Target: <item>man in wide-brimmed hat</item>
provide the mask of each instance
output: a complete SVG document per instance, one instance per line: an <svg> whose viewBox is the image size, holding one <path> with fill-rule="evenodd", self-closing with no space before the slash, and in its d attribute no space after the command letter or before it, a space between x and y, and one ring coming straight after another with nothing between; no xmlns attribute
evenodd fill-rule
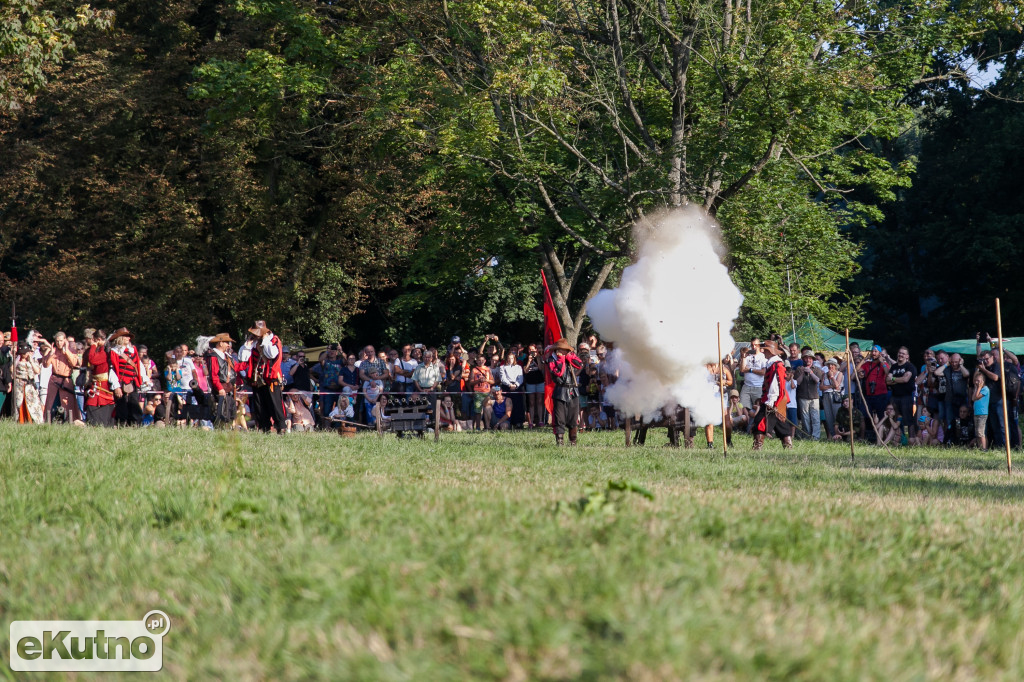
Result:
<svg viewBox="0 0 1024 682"><path fill-rule="evenodd" d="M228 354L231 344L235 341L226 333L221 333L209 339L209 351L207 356L210 381L215 403L214 420L215 427L230 428L234 420L236 407L234 392L235 373L232 360Z"/></svg>
<svg viewBox="0 0 1024 682"><path fill-rule="evenodd" d="M566 339L562 338L544 350L547 356L550 375L554 382L552 424L557 445L564 445L564 434L568 430L570 444L575 445L577 441L579 413L580 415L578 371L582 369L583 363Z"/></svg>
<svg viewBox="0 0 1024 682"><path fill-rule="evenodd" d="M283 376L281 371L282 351L283 345L280 339L269 329L264 321L259 320L248 331L248 337L239 352L239 361L247 363L246 374L253 391L250 407L260 429L265 432L270 432L272 422L278 433L284 433L285 421L282 398L282 390Z"/></svg>
<svg viewBox="0 0 1024 682"><path fill-rule="evenodd" d="M773 433L780 438L785 448L791 448L793 428L787 421L786 415L789 399L786 383L786 372L778 343L774 340L764 341L763 352L768 361L762 390L761 403L758 411L754 417L752 431L754 437L753 450L761 450L766 434Z"/></svg>
<svg viewBox="0 0 1024 682"><path fill-rule="evenodd" d="M138 392L141 386L143 375L141 361L137 351L133 344L134 334L123 327L111 334L107 341L109 349L109 375L110 388L113 392L115 422L120 426L132 426L141 425L144 418Z"/></svg>

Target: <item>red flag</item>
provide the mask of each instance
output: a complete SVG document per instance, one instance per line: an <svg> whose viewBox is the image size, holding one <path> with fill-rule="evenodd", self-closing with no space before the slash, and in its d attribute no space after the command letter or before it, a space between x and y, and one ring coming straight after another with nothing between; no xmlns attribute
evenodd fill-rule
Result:
<svg viewBox="0 0 1024 682"><path fill-rule="evenodd" d="M16 323L15 305L12 301L11 308L11 342L16 350L18 339L18 335Z"/></svg>
<svg viewBox="0 0 1024 682"><path fill-rule="evenodd" d="M543 306L544 318L543 342L545 349L562 338L562 331L543 269L541 272L544 291L544 302ZM553 402L554 382L548 370L545 354L544 372L545 376L544 405L549 414L553 414Z"/></svg>

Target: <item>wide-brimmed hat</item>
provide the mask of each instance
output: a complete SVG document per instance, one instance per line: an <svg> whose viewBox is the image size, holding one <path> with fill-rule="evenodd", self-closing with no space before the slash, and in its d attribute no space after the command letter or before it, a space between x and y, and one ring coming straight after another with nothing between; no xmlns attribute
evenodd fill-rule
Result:
<svg viewBox="0 0 1024 682"><path fill-rule="evenodd" d="M568 342L565 338L560 338L560 339L550 346L549 345L549 350L553 351L558 350L563 350L567 352L572 352L574 349Z"/></svg>
<svg viewBox="0 0 1024 682"><path fill-rule="evenodd" d="M762 350L766 355L769 353L773 355L780 355L779 345L773 340L769 339L764 341L761 346Z"/></svg>
<svg viewBox="0 0 1024 682"><path fill-rule="evenodd" d="M272 333L263 320L258 320L253 327L248 330L249 333L259 338L261 338Z"/></svg>
<svg viewBox="0 0 1024 682"><path fill-rule="evenodd" d="M135 338L133 333L127 329L127 328L123 327L118 329L107 338L107 341L110 342L115 340L121 337L126 336L131 340Z"/></svg>
<svg viewBox="0 0 1024 682"><path fill-rule="evenodd" d="M801 356L804 357L814 357L814 352L810 349L808 349L803 351Z"/></svg>
<svg viewBox="0 0 1024 682"><path fill-rule="evenodd" d="M232 339L228 333L220 333L210 339L209 342L211 346L222 342L226 342L233 343L235 339Z"/></svg>
<svg viewBox="0 0 1024 682"><path fill-rule="evenodd" d="M17 348L17 353L20 354L25 352L29 352L33 351L32 345L26 341L18 341Z"/></svg>

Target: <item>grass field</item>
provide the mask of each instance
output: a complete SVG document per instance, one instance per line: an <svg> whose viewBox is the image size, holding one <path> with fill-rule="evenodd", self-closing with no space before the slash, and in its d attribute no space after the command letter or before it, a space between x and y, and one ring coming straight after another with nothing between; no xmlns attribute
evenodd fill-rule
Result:
<svg viewBox="0 0 1024 682"><path fill-rule="evenodd" d="M423 442L364 436L349 441L324 434L283 437L160 430L88 430L1 424L0 434L0 653L7 661L11 620L60 619L130 620L158 607L171 615L163 676L175 679L533 680L537 679L1024 680L1024 505L1021 478L1007 475L1002 455L919 449L897 451L898 459L864 445L852 466L846 447L800 443L789 453L774 443L755 455L744 438L727 461L719 451L662 449L663 432L652 434L645 449L621 449L621 434L583 435L581 447L555 450L550 433L470 434ZM574 504L588 487L604 488L609 480L631 481L653 492L653 500L628 492L603 507L593 495L584 514ZM22 680L4 664L3 675Z"/></svg>

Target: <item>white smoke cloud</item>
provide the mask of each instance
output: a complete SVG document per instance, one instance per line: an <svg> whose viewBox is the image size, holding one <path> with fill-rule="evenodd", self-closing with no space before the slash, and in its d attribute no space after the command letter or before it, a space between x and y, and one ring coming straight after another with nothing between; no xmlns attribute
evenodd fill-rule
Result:
<svg viewBox="0 0 1024 682"><path fill-rule="evenodd" d="M608 359L610 367L619 369L619 380L607 389L608 400L625 413L655 418L663 407L677 404L689 408L696 424L721 424L721 405L714 385L709 382L705 363L718 361L717 323L721 323L723 355L733 349L732 327L743 299L720 259L725 253L717 223L700 209L692 206L649 217L634 226L634 237L638 247L638 261L624 269L618 289L600 291L587 305L587 312L601 338L616 344Z"/></svg>

